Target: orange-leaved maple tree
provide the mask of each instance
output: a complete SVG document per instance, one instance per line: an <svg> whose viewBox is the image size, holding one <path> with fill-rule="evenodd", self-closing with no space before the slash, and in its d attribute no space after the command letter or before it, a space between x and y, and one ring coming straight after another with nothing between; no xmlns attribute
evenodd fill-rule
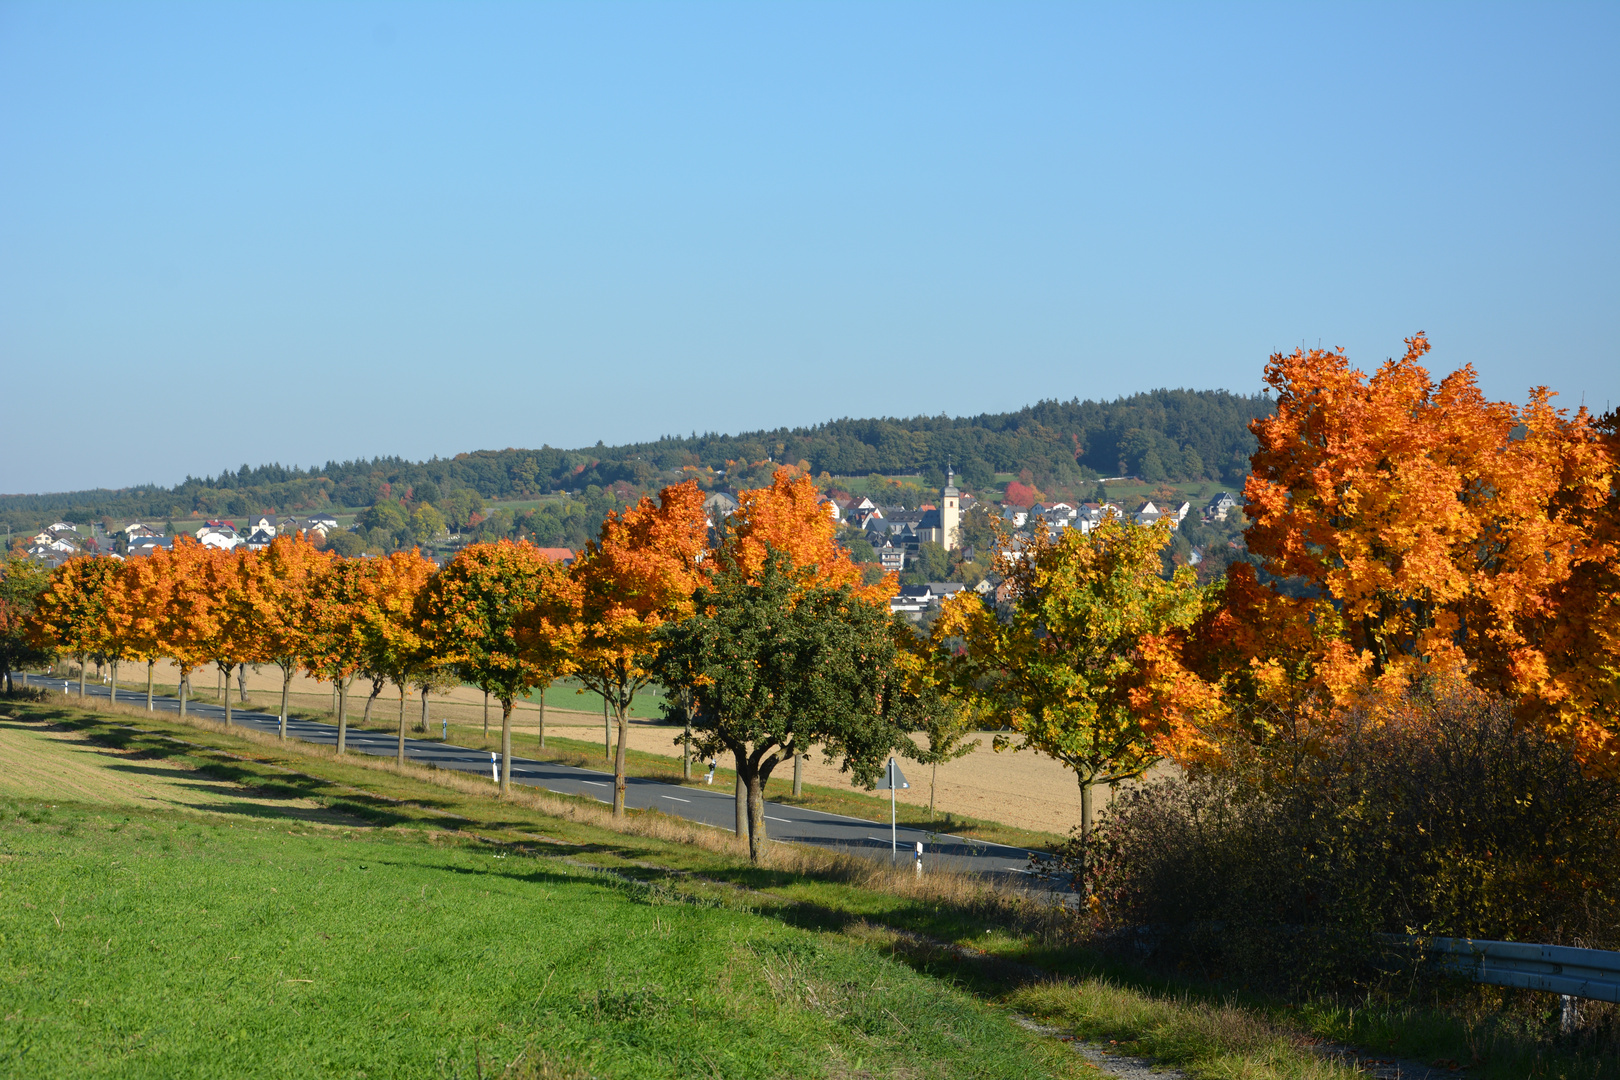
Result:
<svg viewBox="0 0 1620 1080"><path fill-rule="evenodd" d="M739 492L738 507L727 523L723 544L739 567L752 573L763 567L769 549L783 554L806 588L839 588L848 585L858 600L874 603L885 602L894 594L897 578L892 572L871 585L862 585L862 570L836 540L837 525L821 503L820 492L809 478L787 469L777 469L771 486Z"/></svg>
<svg viewBox="0 0 1620 1080"><path fill-rule="evenodd" d="M803 757L816 745L832 754L859 745L865 749L844 761L859 770L871 765L861 755L875 746L886 752L893 745L846 737L853 730L872 731L879 718L893 726L892 712L905 695L872 691L872 710L848 709L872 687L846 686L850 701L811 713L787 703L820 681L832 686L840 632L871 644L860 634L884 627L896 581L891 573L864 585L862 570L836 540L836 525L813 482L796 468L777 468L769 486L739 492L737 509L725 523L704 587L705 605L689 628L665 633L674 661L661 664L664 685L701 709L685 710L700 753L730 753L738 781L737 832L748 835L754 855L763 853L763 790L776 766L792 759L797 781ZM810 615L796 608L813 597L827 622L820 632L788 635L804 656L778 656L756 673L758 678L718 685L714 673L741 658L741 643L724 640L750 621L770 625L786 608L798 622ZM880 688L889 676L893 650L885 646L874 652L861 675ZM823 657L826 671L816 673L814 655Z"/></svg>
<svg viewBox="0 0 1620 1080"><path fill-rule="evenodd" d="M614 759L613 815L624 816L628 715L634 694L653 679L652 663L658 650L657 631L666 622L683 618L691 612L691 595L702 579L708 531L700 491L692 481L663 488L656 503L644 496L636 507L607 515L597 541L591 542L569 569L565 585L548 601L537 605L523 622L524 646L541 663L555 665L565 658L568 670L588 689L601 695L617 718L618 741Z"/></svg>
<svg viewBox="0 0 1620 1080"><path fill-rule="evenodd" d="M157 548L148 558L152 563L151 568L162 584L162 607L157 613L155 631L163 653L171 659L179 670L178 690L180 715L186 716L191 672L213 659L212 649L216 621L225 614L216 601L216 594L210 583L208 571L215 552L187 535L175 536L172 550Z"/></svg>
<svg viewBox="0 0 1620 1080"><path fill-rule="evenodd" d="M1554 409L1548 388L1533 388L1524 407L1485 399L1468 365L1435 382L1420 361L1431 349L1424 334L1407 339L1407 351L1369 376L1351 366L1343 351L1305 350L1271 356L1265 379L1278 393L1276 414L1251 424L1259 442L1245 490L1248 548L1272 575L1299 580L1320 597L1314 616L1337 633L1317 633L1318 653L1297 674L1337 704L1380 688L1393 690L1418 678L1462 679L1518 700L1522 716L1572 744L1584 761L1606 768L1620 767L1611 683L1578 672L1605 651L1597 637L1572 641L1565 616L1584 582L1612 574L1617 552L1601 528L1613 515L1616 454L1587 411ZM1287 606L1252 596L1245 602L1250 615ZM1272 658L1258 653L1248 667L1265 667Z"/></svg>
<svg viewBox="0 0 1620 1080"><path fill-rule="evenodd" d="M511 787L511 712L515 700L556 677L557 654L525 647L519 643L519 621L552 594L564 577L564 570L531 544L503 539L497 543L468 545L420 591L415 613L425 642L438 661L450 667L466 681L489 690L502 706L500 789L505 794Z"/></svg>
<svg viewBox="0 0 1620 1080"><path fill-rule="evenodd" d="M154 672L156 661L166 655L160 634L163 616L169 601L169 585L166 572L168 552L164 551L164 558L134 557L127 558L121 570L123 579L122 599L128 624L128 655L133 659L144 661L146 668L146 707L151 712L154 704Z"/></svg>
<svg viewBox="0 0 1620 1080"><path fill-rule="evenodd" d="M333 683L337 696L337 754L346 753L348 690L364 656L364 640L359 629L360 613L366 601L365 560L336 557L309 578L307 629L300 662L305 671L320 681Z"/></svg>
<svg viewBox="0 0 1620 1080"><path fill-rule="evenodd" d="M104 653L109 644L109 630L113 625L112 608L118 601L121 586L119 561L107 556L80 556L66 561L52 571L44 589L35 600L32 617L36 640L43 646L73 655L80 661L79 692L82 700L85 692L85 674L90 656Z"/></svg>
<svg viewBox="0 0 1620 1080"><path fill-rule="evenodd" d="M397 761L403 765L405 754L405 735L404 704L406 688L422 658L424 643L416 608L417 599L436 571L436 565L414 549L366 560L366 596L360 612L360 628L364 658L361 666L367 673L393 683L399 694Z"/></svg>
<svg viewBox="0 0 1620 1080"><path fill-rule="evenodd" d="M256 571L259 553L239 547L228 551L208 548L209 558L200 565L217 614L210 622L210 633L204 648L219 670L223 687L222 702L225 724L230 725L232 712L229 689L232 671L239 665L256 659L256 644L251 635L248 613L251 609L250 582Z"/></svg>
<svg viewBox="0 0 1620 1080"><path fill-rule="evenodd" d="M243 583L244 601L237 615L243 623L242 633L252 646L252 662L274 664L283 674L279 714L279 735L286 738L291 681L301 665L301 658L309 654L309 638L313 630L310 585L326 571L334 556L317 548L302 531L276 536L251 565L246 563Z"/></svg>

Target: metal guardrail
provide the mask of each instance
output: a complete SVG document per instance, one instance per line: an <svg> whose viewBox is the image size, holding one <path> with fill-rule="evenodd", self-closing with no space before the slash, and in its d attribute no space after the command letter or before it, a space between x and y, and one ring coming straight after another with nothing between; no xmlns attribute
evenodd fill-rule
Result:
<svg viewBox="0 0 1620 1080"><path fill-rule="evenodd" d="M1620 952L1539 944L1453 938L1420 939L1442 967L1482 983L1557 993L1565 997L1620 1003Z"/></svg>

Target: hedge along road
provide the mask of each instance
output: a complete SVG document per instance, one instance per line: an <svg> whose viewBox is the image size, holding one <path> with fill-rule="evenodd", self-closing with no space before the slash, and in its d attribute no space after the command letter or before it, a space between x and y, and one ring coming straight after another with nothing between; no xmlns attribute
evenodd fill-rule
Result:
<svg viewBox="0 0 1620 1080"><path fill-rule="evenodd" d="M892 857L889 822L877 822L767 801L765 805L768 835L774 840L806 844L880 860ZM1032 851L908 827L898 829L899 862L910 864L917 842L924 844L924 869L935 867L1029 885L1041 882L1026 875ZM652 809L730 832L736 827L734 794L627 777L626 806L635 809ZM512 781L565 795L587 797L611 804L613 774L513 756ZM440 741L406 738L406 758L415 763L493 777L491 753ZM350 728L346 740L348 750L388 758L396 757L398 735ZM335 747L337 725L289 717L288 736ZM231 722L273 735L278 731L278 716L232 708ZM187 713L222 722L224 707L188 699ZM56 689L63 680L24 674L25 685ZM178 712L177 697L154 697L154 709ZM103 698L111 697L108 686L92 682L86 684L87 695ZM124 690L123 704L135 705L144 700L144 692Z"/></svg>

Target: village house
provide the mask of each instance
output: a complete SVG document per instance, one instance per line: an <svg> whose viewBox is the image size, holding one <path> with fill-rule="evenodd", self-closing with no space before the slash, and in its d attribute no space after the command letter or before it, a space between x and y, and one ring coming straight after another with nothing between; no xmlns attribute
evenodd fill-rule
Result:
<svg viewBox="0 0 1620 1080"><path fill-rule="evenodd" d="M173 538L162 536L152 535L133 538L129 543L128 552L129 557L144 557L149 555L158 548L173 550Z"/></svg>
<svg viewBox="0 0 1620 1080"><path fill-rule="evenodd" d="M1206 520L1224 522L1231 511L1237 508L1237 501L1229 492L1221 491L1214 496L1204 510L1204 516Z"/></svg>
<svg viewBox="0 0 1620 1080"><path fill-rule="evenodd" d="M885 572L899 573L903 570L905 562L905 549L896 545L891 541L885 540L881 546L874 544L874 550L879 564Z"/></svg>

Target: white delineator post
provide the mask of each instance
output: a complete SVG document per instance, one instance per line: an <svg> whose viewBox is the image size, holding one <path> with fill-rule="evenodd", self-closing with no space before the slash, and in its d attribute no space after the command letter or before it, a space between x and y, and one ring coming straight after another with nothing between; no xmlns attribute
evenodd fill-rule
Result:
<svg viewBox="0 0 1620 1080"><path fill-rule="evenodd" d="M500 779L499 768L499 759L497 753L491 752L492 780L498 784Z"/></svg>

